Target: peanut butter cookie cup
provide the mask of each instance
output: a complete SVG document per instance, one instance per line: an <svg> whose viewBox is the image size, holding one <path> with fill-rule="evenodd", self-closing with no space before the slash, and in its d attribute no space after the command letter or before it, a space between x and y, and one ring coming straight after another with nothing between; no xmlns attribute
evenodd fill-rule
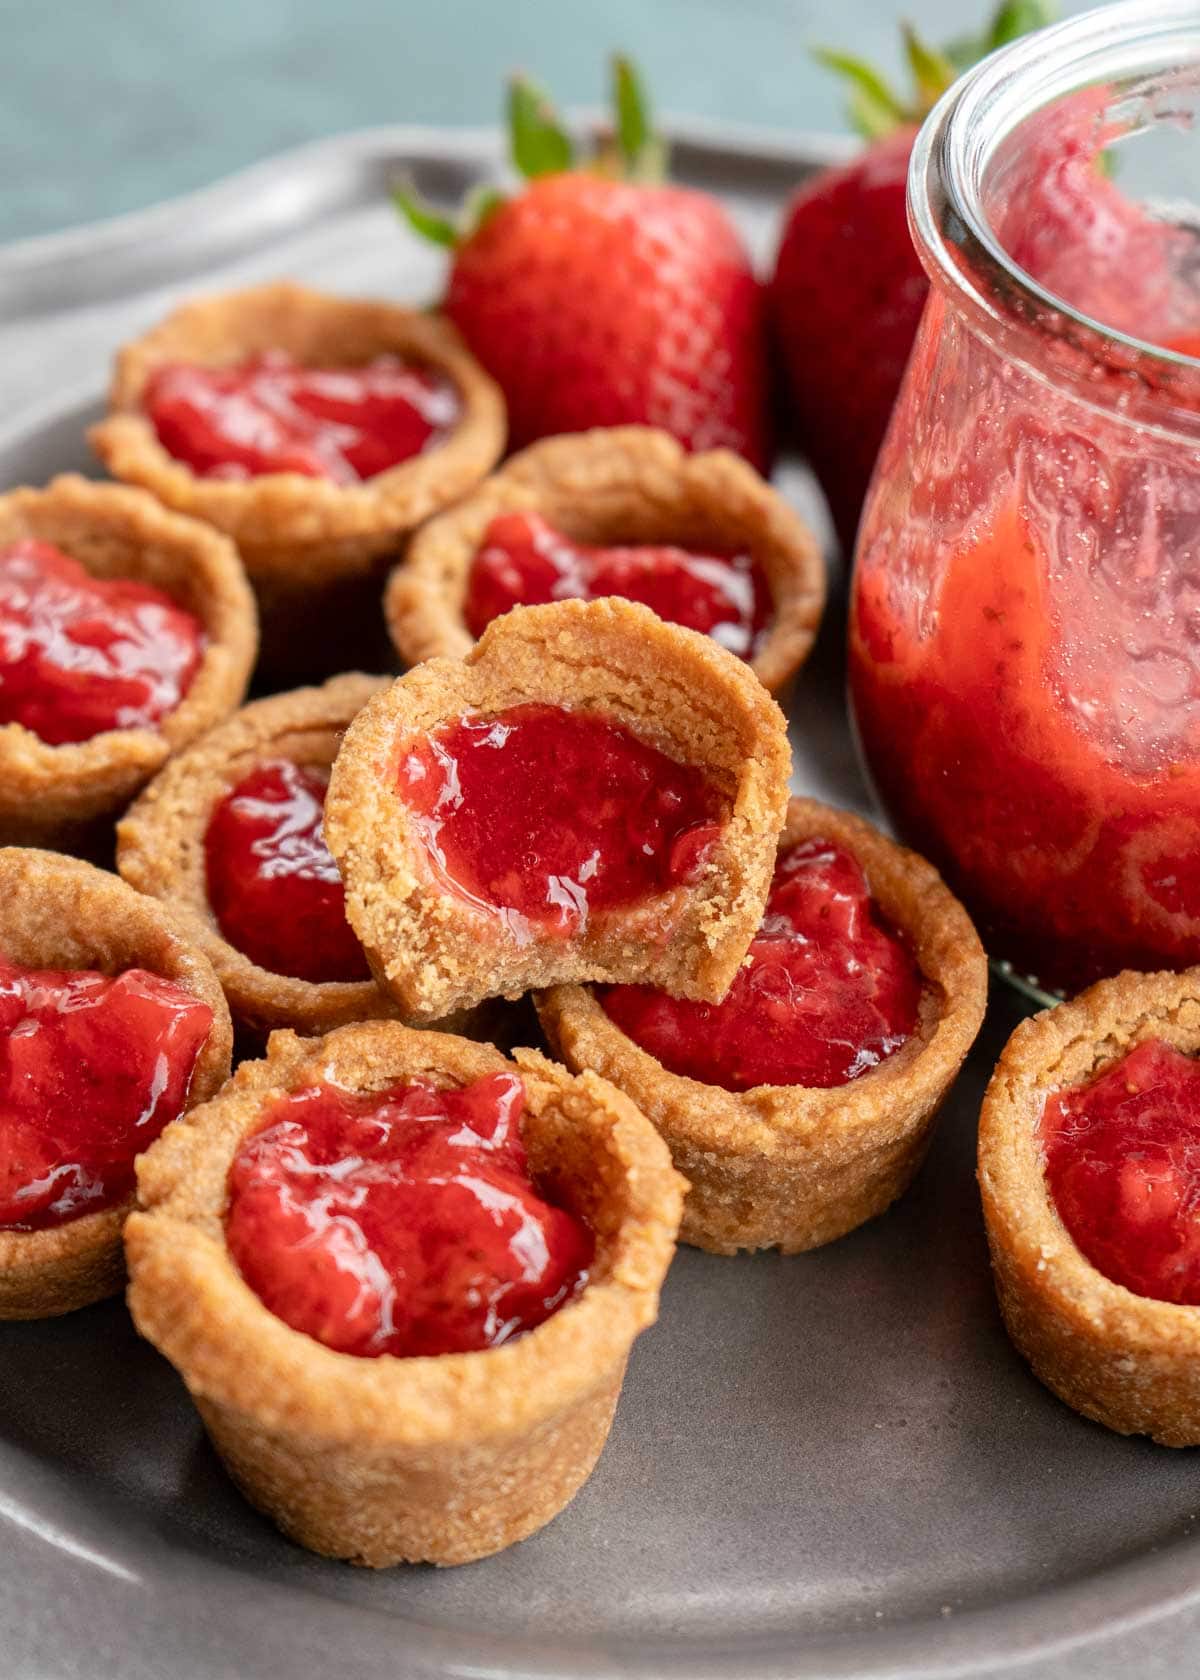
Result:
<svg viewBox="0 0 1200 1680"><path fill-rule="evenodd" d="M240 704L254 663L258 639L254 601L233 544L205 524L170 513L141 491L62 476L43 489L21 488L0 496L0 716L0 840L70 848L86 848L99 825L116 814L167 759Z"/></svg>
<svg viewBox="0 0 1200 1680"><path fill-rule="evenodd" d="M652 427L626 426L549 439L525 449L469 497L422 528L389 581L384 606L393 643L407 665L443 655L462 657L492 618L516 605L611 594L639 600L670 621L703 631L746 660L770 691L777 691L794 675L810 652L824 605L825 575L821 553L805 523L747 463L724 449L689 456L671 436Z"/></svg>
<svg viewBox="0 0 1200 1680"><path fill-rule="evenodd" d="M377 623L378 564L420 523L467 492L498 460L506 438L503 398L447 321L383 301L331 296L284 281L191 301L118 354L111 389L111 414L88 435L113 476L145 487L171 508L203 518L237 542L263 610L265 658L273 668L297 670L316 661L327 670L361 663L364 626Z"/></svg>
<svg viewBox="0 0 1200 1680"><path fill-rule="evenodd" d="M397 1013L395 1002L375 984L357 940L345 919L340 878L320 835L325 783L345 731L365 703L387 686L386 680L349 673L318 687L295 690L251 703L170 762L118 824L118 870L130 885L167 903L186 918L192 937L212 963L236 1019L259 1032L289 1025L304 1034L317 1034L348 1022Z"/></svg>
<svg viewBox="0 0 1200 1680"><path fill-rule="evenodd" d="M556 1515L588 1476L606 1439L632 1340L655 1319L659 1288L672 1254L683 1189L660 1139L630 1102L592 1074L576 1079L529 1050L508 1061L492 1048L383 1021L343 1028L316 1042L277 1032L263 1061L244 1064L217 1099L168 1131L139 1164L142 1210L129 1223L130 1306L139 1329L180 1369L223 1461L248 1498L305 1547L376 1568L404 1561L468 1563L527 1537ZM335 1287L348 1252L329 1250L330 1232L306 1214L303 1265L296 1262L290 1211L315 1181L321 1206L358 1230L354 1252L371 1263L348 1293ZM470 1158L469 1181L493 1180L497 1194L475 1201L446 1161ZM505 1225L544 1233L515 1267ZM403 1242L414 1227L421 1230L424 1260ZM420 1134L415 1154L405 1140L413 1115ZM535 1289L526 1282L534 1258L540 1271ZM341 1152L353 1134L355 1161Z"/></svg>
<svg viewBox="0 0 1200 1680"><path fill-rule="evenodd" d="M775 877L762 925L731 991L719 1005L680 1003L648 988L559 986L540 994L537 1008L550 1044L570 1068L594 1070L626 1092L657 1127L690 1185L680 1237L719 1254L773 1246L792 1253L828 1243L884 1210L907 1187L927 1148L936 1113L979 1030L986 1002L987 974L983 951L967 915L928 863L887 839L863 819L812 800L793 798L781 838Z"/></svg>
<svg viewBox="0 0 1200 1680"><path fill-rule="evenodd" d="M165 908L89 864L53 853L8 847L0 851L0 1123L4 1136L4 1169L0 1176L0 1319L25 1319L64 1314L119 1291L125 1277L121 1232L134 1200L134 1158L176 1114L213 1096L229 1074L233 1033L229 1013L212 967Z"/></svg>
<svg viewBox="0 0 1200 1680"><path fill-rule="evenodd" d="M1043 1383L1075 1410L1117 1432L1146 1434L1168 1446L1200 1445L1200 1261L1196 1245L1197 1145L1200 1140L1200 968L1178 974L1122 974L1018 1025L998 1063L982 1106L978 1152L979 1180L998 1299L1009 1336Z"/></svg>
<svg viewBox="0 0 1200 1680"><path fill-rule="evenodd" d="M531 987L584 979L648 981L685 997L718 998L732 982L762 913L786 801L790 756L782 714L747 666L706 637L665 623L643 605L611 599L528 607L494 622L464 660L436 659L418 667L370 702L351 727L334 767L326 808L326 838L346 882L347 911L377 974L412 1020L430 1020L489 996L516 996Z"/></svg>

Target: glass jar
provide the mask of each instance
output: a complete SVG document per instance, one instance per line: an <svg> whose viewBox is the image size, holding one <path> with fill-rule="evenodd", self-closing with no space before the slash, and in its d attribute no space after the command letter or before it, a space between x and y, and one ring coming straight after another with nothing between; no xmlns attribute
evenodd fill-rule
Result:
<svg viewBox="0 0 1200 1680"><path fill-rule="evenodd" d="M1181 967L1200 960L1200 360L1200 213L1182 197L1200 175L1200 137L1186 132L1200 101L1200 9L1194 0L1127 0L1013 45L960 81L930 116L914 148L909 185L910 224L933 286L859 531L850 627L851 693L860 746L879 797L901 835L936 862L973 912L990 954L1049 988L1070 990L1122 968Z"/></svg>

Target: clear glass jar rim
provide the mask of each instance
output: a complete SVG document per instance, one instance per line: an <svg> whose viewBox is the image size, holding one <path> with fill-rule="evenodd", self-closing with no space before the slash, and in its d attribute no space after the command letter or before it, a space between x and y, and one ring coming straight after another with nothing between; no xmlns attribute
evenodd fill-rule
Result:
<svg viewBox="0 0 1200 1680"><path fill-rule="evenodd" d="M1055 101L1089 86L1172 70L1200 72L1200 4L1195 0L1119 0L1018 40L988 58L955 83L929 114L914 143L908 178L908 207L911 232L931 280L993 333L1045 334L1049 320L1063 337L1075 330L1089 340L1121 348L1125 364L1195 370L1195 359L1110 327L1044 287L1015 263L998 240L984 208L983 195L989 165L1004 141L1031 115ZM1197 418L1175 409L1173 416L1191 433ZM1006 310L996 300L1000 296L1013 306Z"/></svg>

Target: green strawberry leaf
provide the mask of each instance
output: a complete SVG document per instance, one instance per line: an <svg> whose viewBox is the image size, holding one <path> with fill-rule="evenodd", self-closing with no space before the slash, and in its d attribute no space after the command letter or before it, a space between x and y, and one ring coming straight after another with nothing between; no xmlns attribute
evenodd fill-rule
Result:
<svg viewBox="0 0 1200 1680"><path fill-rule="evenodd" d="M629 57L619 54L612 59L612 103L615 121L616 161L619 175L626 180L648 184L662 182L667 176L666 145L653 129L648 98L641 78Z"/></svg>
<svg viewBox="0 0 1200 1680"><path fill-rule="evenodd" d="M958 35L940 49L928 46L909 23L902 26L905 52L914 87L912 97L906 100L868 63L854 55L826 48L817 48L813 56L849 83L850 93L847 113L852 126L870 142L885 136L900 126L919 123L959 74L999 47L1054 20L1058 12L1053 0L1001 0L984 33Z"/></svg>
<svg viewBox="0 0 1200 1680"><path fill-rule="evenodd" d="M985 38L985 51L992 51L1024 35L1044 27L1057 19L1057 7L1049 0L1001 0Z"/></svg>
<svg viewBox="0 0 1200 1680"><path fill-rule="evenodd" d="M549 98L524 76L518 75L510 80L508 100L508 122L512 162L519 174L528 179L569 170L574 160L574 147Z"/></svg>
<svg viewBox="0 0 1200 1680"><path fill-rule="evenodd" d="M906 21L901 27L908 63L912 73L920 105L927 109L931 108L956 78L956 68L947 55L923 42L912 25Z"/></svg>
<svg viewBox="0 0 1200 1680"><path fill-rule="evenodd" d="M910 119L903 104L884 78L867 62L853 55L833 49L819 47L814 49L814 58L850 83L850 101L848 113L855 129L869 140L878 138Z"/></svg>
<svg viewBox="0 0 1200 1680"><path fill-rule="evenodd" d="M442 216L422 201L411 187L406 185L397 185L392 190L391 195L393 203L416 233L430 242L453 249L459 241L458 229L450 219Z"/></svg>
<svg viewBox="0 0 1200 1680"><path fill-rule="evenodd" d="M481 183L469 192L464 204L463 223L465 234L477 232L507 200L507 195L496 187Z"/></svg>
<svg viewBox="0 0 1200 1680"><path fill-rule="evenodd" d="M616 136L621 158L627 169L634 171L638 169L643 153L652 136L648 107L643 86L630 59L622 55L615 55L612 61L613 101L616 119Z"/></svg>

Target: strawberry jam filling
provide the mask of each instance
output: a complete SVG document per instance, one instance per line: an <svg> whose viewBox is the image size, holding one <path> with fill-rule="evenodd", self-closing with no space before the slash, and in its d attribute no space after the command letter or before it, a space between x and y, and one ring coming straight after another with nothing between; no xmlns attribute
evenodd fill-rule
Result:
<svg viewBox="0 0 1200 1680"><path fill-rule="evenodd" d="M262 762L234 786L214 808L205 837L208 900L224 937L253 962L272 972L314 982L368 980L367 960L345 917L343 886L334 860L323 842L322 825L328 774L281 759Z"/></svg>
<svg viewBox="0 0 1200 1680"><path fill-rule="evenodd" d="M1142 1296L1180 1304L1200 1305L1200 1063L1162 1042L1153 1039L1139 1045L1089 1084L1059 1092L1046 1100L1039 1127L1047 1183L1058 1213L1080 1252L1107 1278Z"/></svg>
<svg viewBox="0 0 1200 1680"><path fill-rule="evenodd" d="M400 758L398 785L401 796L418 816L418 826L436 874L449 889L479 905L500 910L517 937L527 937L530 923L565 934L583 931L591 912L640 900L696 879L717 840L726 812L722 797L698 770L675 762L624 727L597 714L531 702L492 716L466 715L407 745Z"/></svg>
<svg viewBox="0 0 1200 1680"><path fill-rule="evenodd" d="M858 862L834 843L812 838L793 847L779 860L761 928L729 992L719 1005L675 999L651 987L624 985L600 989L600 1002L616 1025L671 1072L738 1093L760 1085L840 1086L875 1068L908 1041L916 1024L923 979L911 953L877 910Z"/></svg>
<svg viewBox="0 0 1200 1680"><path fill-rule="evenodd" d="M200 662L205 640L200 622L156 588L127 578L93 578L79 563L48 543L24 539L0 548L0 723L19 723L50 745L84 742L107 730L154 727L185 695Z"/></svg>
<svg viewBox="0 0 1200 1680"><path fill-rule="evenodd" d="M587 600L616 595L647 605L663 619L706 634L745 660L753 657L769 615L771 598L762 572L749 557L705 554L674 546L588 547L571 541L538 514L515 512L496 516L488 526L470 571L464 613L471 634L478 637L492 620L519 605L543 604L572 597Z"/></svg>
<svg viewBox="0 0 1200 1680"><path fill-rule="evenodd" d="M290 472L347 485L368 479L440 443L461 417L461 400L453 382L438 371L385 354L360 367L306 367L282 352L267 352L227 368L167 363L151 376L143 405L165 450L200 476L240 481L261 474Z"/></svg>
<svg viewBox="0 0 1200 1680"><path fill-rule="evenodd" d="M264 1110L261 1128L242 1145L231 1166L226 1233L231 1255L249 1285L276 1317L337 1351L366 1357L432 1355L475 1351L498 1345L537 1326L584 1287L593 1255L593 1234L573 1214L545 1199L531 1180L519 1124L525 1093L518 1077L501 1072L459 1089L440 1090L421 1082L363 1094L323 1082L282 1097Z"/></svg>
<svg viewBox="0 0 1200 1680"><path fill-rule="evenodd" d="M134 1160L185 1107L197 1057L212 1027L212 1010L181 987L136 967L113 979L92 971L34 971L0 959L0 1229L37 1230L118 1205L134 1188Z"/></svg>

